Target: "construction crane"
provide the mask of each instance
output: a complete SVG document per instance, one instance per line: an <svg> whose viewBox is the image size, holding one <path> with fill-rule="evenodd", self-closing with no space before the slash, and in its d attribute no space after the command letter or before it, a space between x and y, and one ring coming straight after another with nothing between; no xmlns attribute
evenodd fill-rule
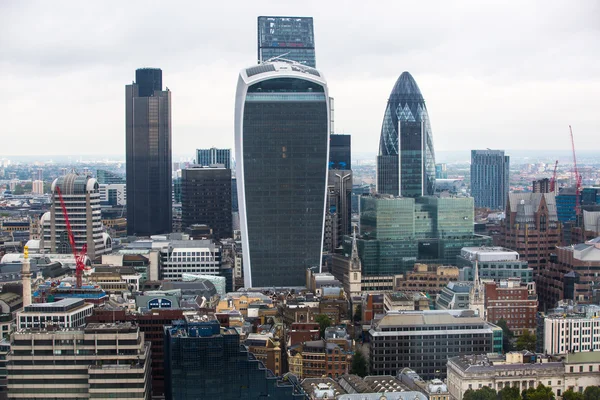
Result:
<svg viewBox="0 0 600 400"><path fill-rule="evenodd" d="M81 251L77 252L74 236L70 224L66 207L61 191L59 186L56 186L56 191L58 195L60 202L67 230L70 246L75 259L76 267L76 287L81 289L82 285L82 280L83 272L85 268L85 259L87 251L87 244L83 244Z"/></svg>
<svg viewBox="0 0 600 400"><path fill-rule="evenodd" d="M553 175L550 181L549 193L550 192L551 193L555 192L556 181L557 171L558 161L557 159L555 163Z"/></svg>
<svg viewBox="0 0 600 400"><path fill-rule="evenodd" d="M576 158L576 154L574 142L574 138L571 125L569 125L570 134L571 138L572 145L573 159L574 164L575 186L576 195L575 202L575 206L576 216L579 216L581 214L580 199L580 194L582 187L582 178L578 170Z"/></svg>

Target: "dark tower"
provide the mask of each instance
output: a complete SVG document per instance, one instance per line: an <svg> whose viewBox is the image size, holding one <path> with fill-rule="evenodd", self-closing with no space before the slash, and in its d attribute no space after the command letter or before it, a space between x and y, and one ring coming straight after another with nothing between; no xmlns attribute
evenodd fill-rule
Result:
<svg viewBox="0 0 600 400"><path fill-rule="evenodd" d="M136 78L141 80L126 86L126 174L127 196L127 222L129 235L146 236L171 232L172 228L172 193L171 132L171 91L162 89L162 70L145 68L136 71Z"/></svg>
<svg viewBox="0 0 600 400"><path fill-rule="evenodd" d="M381 131L379 155L377 159L377 193L414 197L433 195L435 190L435 160L431 127L425 102L420 90L412 76L407 72L403 72L396 82L388 100Z"/></svg>

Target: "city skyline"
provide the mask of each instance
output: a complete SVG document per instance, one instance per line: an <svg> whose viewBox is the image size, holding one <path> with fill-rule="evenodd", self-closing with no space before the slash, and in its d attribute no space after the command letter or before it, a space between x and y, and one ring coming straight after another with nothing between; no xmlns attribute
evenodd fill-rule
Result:
<svg viewBox="0 0 600 400"><path fill-rule="evenodd" d="M161 68L173 92L173 154L181 154L189 147L233 147L233 111L236 75L239 69L255 61L256 18L261 15L313 16L320 69L328 79L332 97L336 97L336 132L352 134L355 146L375 154L380 123L391 85L402 70L410 71L427 97L427 108L435 117L432 128L436 136L436 151L456 150L468 142L471 148L569 148L568 123L573 125L578 149L599 147L593 139L600 129L593 105L600 101L597 54L598 32L592 29L600 10L595 3L585 2L575 9L559 3L528 3L517 12L510 6L472 4L466 13L441 3L435 8L440 14L430 13L432 5L387 5L388 14L380 15L379 8L332 10L310 2L300 7L268 3L256 10L240 4L240 14L227 16L235 30L214 36L228 10L221 6L186 5L187 12L148 7L145 22L159 16L179 29L153 32L151 23L123 24L124 19L136 5L129 3L109 12L101 8L58 5L49 11L42 2L25 14L20 3L1 5L4 33L0 42L6 50L0 63L0 74L6 93L3 108L7 111L4 130L15 143L3 155L65 153L55 138L60 137L76 155L90 152L88 137L103 137L91 147L96 154L124 154L124 116L122 112L122 83L132 78L130 71L144 65ZM200 11L216 15L200 26L191 20ZM393 10L414 16L399 26ZM134 46L137 38L148 34L148 45ZM443 18L445 6L453 8L452 18ZM210 100L198 99L198 92L211 92ZM376 19L378 30L365 28ZM62 93L48 103L49 94ZM69 13L77 13L76 23Z"/></svg>

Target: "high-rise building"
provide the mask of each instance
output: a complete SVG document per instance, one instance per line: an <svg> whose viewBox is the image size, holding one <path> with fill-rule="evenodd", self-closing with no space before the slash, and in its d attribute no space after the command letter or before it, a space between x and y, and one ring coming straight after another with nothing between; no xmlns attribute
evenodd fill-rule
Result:
<svg viewBox="0 0 600 400"><path fill-rule="evenodd" d="M532 192L537 193L549 193L550 191L550 180L547 178L542 178L544 179L534 180L532 184Z"/></svg>
<svg viewBox="0 0 600 400"><path fill-rule="evenodd" d="M351 170L351 135L343 134L332 134L330 137L330 143L329 166L330 169L343 170Z"/></svg>
<svg viewBox="0 0 600 400"><path fill-rule="evenodd" d="M509 191L509 164L510 158L504 154L504 150L472 150L471 155L471 195L475 200L475 207L479 208L502 209L506 208L506 202Z"/></svg>
<svg viewBox="0 0 600 400"><path fill-rule="evenodd" d="M173 326L165 326L165 398L169 400L190 399L221 399L226 400L270 398L275 399L305 399L305 393L290 381L284 382L279 379L248 351L247 346L240 346L240 336L234 328L221 328L217 320L212 321L174 321Z"/></svg>
<svg viewBox="0 0 600 400"><path fill-rule="evenodd" d="M435 194L435 159L432 134L429 117L423 96L417 84L409 72L403 72L396 82L388 100L382 125L379 149L379 154L377 158L377 192L383 194L389 194L406 197L415 197Z"/></svg>
<svg viewBox="0 0 600 400"><path fill-rule="evenodd" d="M439 163L435 165L436 173L436 179L448 179L447 164L445 163Z"/></svg>
<svg viewBox="0 0 600 400"><path fill-rule="evenodd" d="M258 16L258 61L265 62L272 58L278 57L316 68L315 45L313 22L313 17L288 17L266 16Z"/></svg>
<svg viewBox="0 0 600 400"><path fill-rule="evenodd" d="M96 175L99 184L126 184L126 180L123 176L106 170L98 169Z"/></svg>
<svg viewBox="0 0 600 400"><path fill-rule="evenodd" d="M44 182L41 180L34 180L32 183L32 193L35 194L43 194L44 192Z"/></svg>
<svg viewBox="0 0 600 400"><path fill-rule="evenodd" d="M335 249L341 246L343 236L351 234L351 217L352 171L348 170L342 170L330 169L328 175L328 200L326 213L325 240L325 244L324 251L333 253Z"/></svg>
<svg viewBox="0 0 600 400"><path fill-rule="evenodd" d="M151 371L150 342L145 341L143 332L136 326L130 323L114 323L99 324L91 323L84 327L72 329L42 330L35 328L21 329L11 335L11 349L8 355L8 399L17 399L58 398L62 399L91 398L112 398L149 400L151 389Z"/></svg>
<svg viewBox="0 0 600 400"><path fill-rule="evenodd" d="M213 147L209 149L197 149L196 152L197 158L196 163L201 166L212 166L218 164L224 165L224 168L231 169L231 149L218 149Z"/></svg>
<svg viewBox="0 0 600 400"><path fill-rule="evenodd" d="M169 233L172 229L172 183L171 140L171 91L162 89L162 70L153 68L144 68L136 70L136 82L126 86L126 170L127 192L127 222L129 235L148 236L156 234Z"/></svg>
<svg viewBox="0 0 600 400"><path fill-rule="evenodd" d="M232 237L232 219L231 170L227 168L215 167L195 167L182 170L182 187L181 191L182 217L182 230L196 224L204 224L212 228L215 240Z"/></svg>
<svg viewBox="0 0 600 400"><path fill-rule="evenodd" d="M60 188L78 252L83 245L87 245L87 255L92 260L97 256L110 251L112 247L111 239L103 232L100 207L100 200L99 185L96 179L74 174L69 174L54 180L51 189L53 201L50 210L50 231L45 233L40 244L41 248L47 247L52 253L72 254L71 246L69 241L66 222L62 209L57 189Z"/></svg>
<svg viewBox="0 0 600 400"><path fill-rule="evenodd" d="M305 269L321 265L329 154L328 84L318 70L295 63L273 62L247 68L241 71L236 93L235 128L236 174L243 248L245 287L284 286L304 286Z"/></svg>

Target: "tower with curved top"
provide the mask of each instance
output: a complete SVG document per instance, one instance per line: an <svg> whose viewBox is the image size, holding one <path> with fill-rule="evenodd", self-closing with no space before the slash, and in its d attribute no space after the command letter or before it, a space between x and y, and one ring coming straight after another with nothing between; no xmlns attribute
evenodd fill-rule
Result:
<svg viewBox="0 0 600 400"><path fill-rule="evenodd" d="M318 70L295 62L276 61L263 63L240 71L236 95L235 122L235 140L236 172L242 243L245 287L289 287L304 286L306 268L320 267L324 229L329 150L329 101L327 83Z"/></svg>
<svg viewBox="0 0 600 400"><path fill-rule="evenodd" d="M424 99L417 84L409 72L403 72L396 82L388 100L382 125L379 150L379 154L377 158L377 193L408 197L415 197L433 195L435 190L435 162L432 133L428 114Z"/></svg>

